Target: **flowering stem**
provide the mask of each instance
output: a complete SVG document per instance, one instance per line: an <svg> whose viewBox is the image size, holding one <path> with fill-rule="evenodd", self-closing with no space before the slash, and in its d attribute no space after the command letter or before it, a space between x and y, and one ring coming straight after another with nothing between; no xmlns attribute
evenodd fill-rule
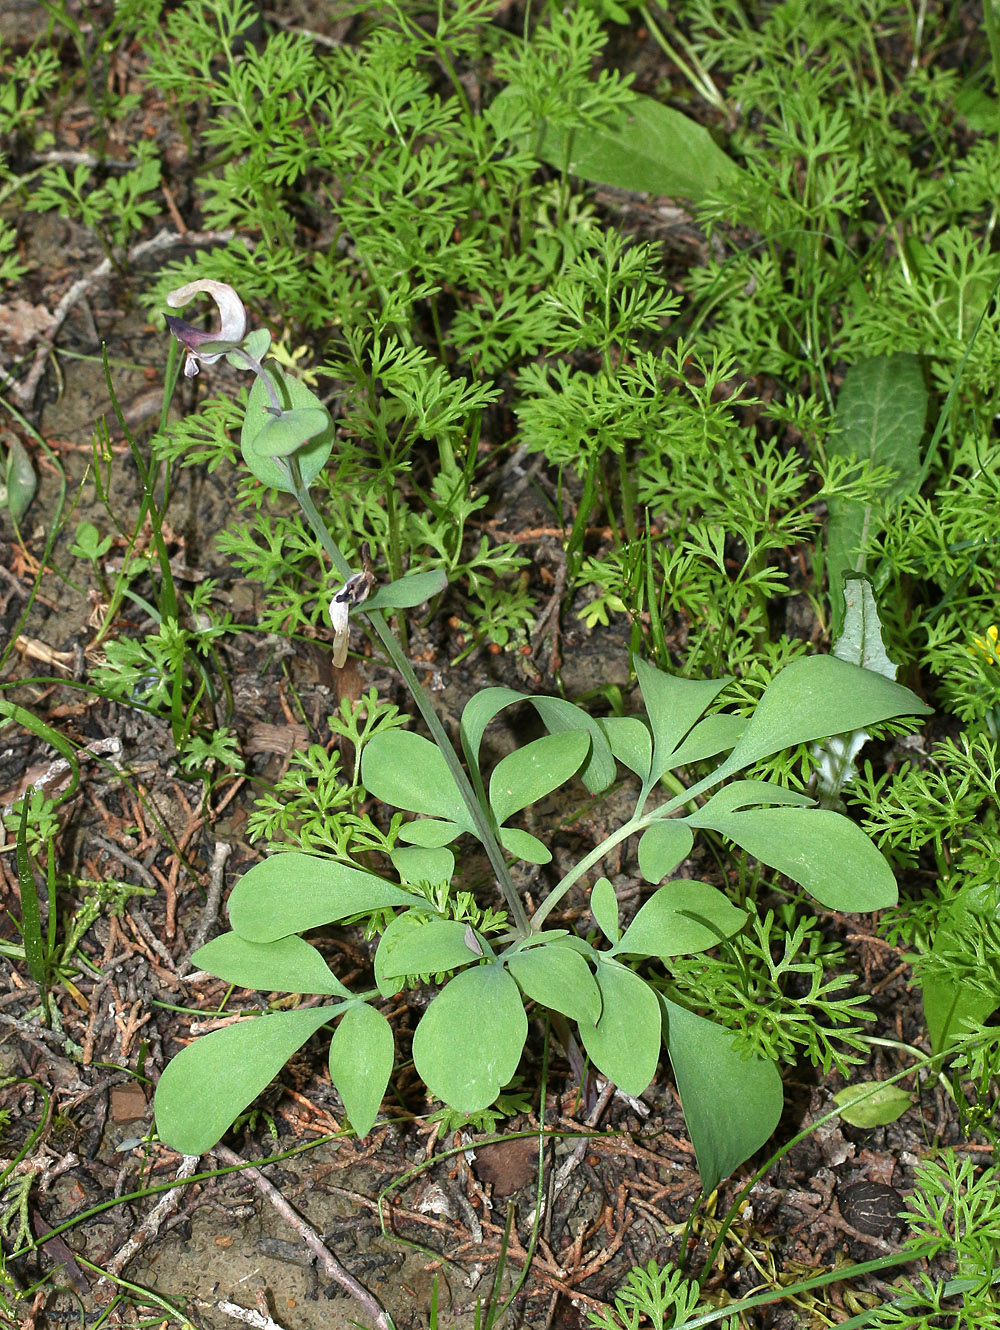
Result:
<svg viewBox="0 0 1000 1330"><path fill-rule="evenodd" d="M477 834L483 845L511 915L517 934L525 938L532 932L526 913L515 888L494 832L428 695L420 683L401 646L382 614L376 610L368 610L365 614L407 687L453 777L472 818ZM340 576L347 580L353 571L345 559L313 502L293 454L289 461L293 492L306 518Z"/></svg>

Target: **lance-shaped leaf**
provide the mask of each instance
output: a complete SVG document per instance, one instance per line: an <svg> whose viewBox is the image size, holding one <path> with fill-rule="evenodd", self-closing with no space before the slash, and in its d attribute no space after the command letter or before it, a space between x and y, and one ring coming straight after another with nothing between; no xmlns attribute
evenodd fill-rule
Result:
<svg viewBox="0 0 1000 1330"><path fill-rule="evenodd" d="M822 809L790 807L748 810L705 819L707 805L697 814L701 826L710 826L746 850L749 854L795 881L826 908L849 913L869 911L889 907L897 902L897 884L888 863L863 831L843 815Z"/></svg>
<svg viewBox="0 0 1000 1330"><path fill-rule="evenodd" d="M768 1140L779 1122L783 1100L781 1079L774 1064L754 1056L746 1057L734 1049L734 1033L661 997L664 1014L663 1038L668 1050L688 1131L694 1145L703 1194L707 1195Z"/></svg>
<svg viewBox="0 0 1000 1330"><path fill-rule="evenodd" d="M464 1114L478 1113L493 1103L501 1089L516 1073L527 1034L527 1020L518 986L502 966L492 962L460 973L434 998L414 1032L412 1047L415 1066L432 1095Z"/></svg>
<svg viewBox="0 0 1000 1330"><path fill-rule="evenodd" d="M728 682L728 678L698 681L680 678L664 672L636 656L633 661L653 735L653 750L649 783L655 782L674 764L673 756L685 735Z"/></svg>
<svg viewBox="0 0 1000 1330"><path fill-rule="evenodd" d="M652 739L649 726L637 717L606 717L599 722L607 738L614 757L645 782L649 775L652 752Z"/></svg>
<svg viewBox="0 0 1000 1330"><path fill-rule="evenodd" d="M828 656L813 656L794 661L777 674L761 698L734 750L712 776L713 783L752 763L794 745L860 728L866 728L897 716L930 714L932 710L908 689L894 681Z"/></svg>
<svg viewBox="0 0 1000 1330"><path fill-rule="evenodd" d="M258 1096L300 1046L337 1012L337 1008L323 1007L278 1013L241 1022L203 1036L182 1050L165 1068L158 1083L155 1098L156 1125L161 1140L180 1153L197 1156L215 1146L239 1114Z"/></svg>
<svg viewBox="0 0 1000 1330"><path fill-rule="evenodd" d="M295 852L277 854L257 864L244 875L231 894L228 905L231 926L241 936L255 942L267 942L353 916L391 907L413 905L414 895L371 874L335 861Z"/></svg>
<svg viewBox="0 0 1000 1330"><path fill-rule="evenodd" d="M328 1060L331 1079L343 1102L352 1126L359 1137L366 1136L375 1123L393 1066L394 1052L393 1033L388 1021L378 1010L366 1003L360 1002L349 1007L338 1024L331 1041Z"/></svg>
<svg viewBox="0 0 1000 1330"><path fill-rule="evenodd" d="M615 961L600 959L595 977L601 993L602 1007L600 1019L595 1025L579 1022L580 1037L586 1052L596 1067L626 1093L637 1096L643 1093L654 1078L660 1049L661 1029L660 1009L657 995L642 978Z"/></svg>
<svg viewBox="0 0 1000 1330"><path fill-rule="evenodd" d="M590 736L581 729L544 736L515 750L503 758L496 766L490 780L489 801L498 825L505 823L510 816L546 796L576 773L587 756L590 746Z"/></svg>
<svg viewBox="0 0 1000 1330"><path fill-rule="evenodd" d="M213 939L192 953L192 963L229 983L266 992L277 991L350 997L350 992L333 974L317 949L296 934L265 943L252 942L232 931Z"/></svg>
<svg viewBox="0 0 1000 1330"><path fill-rule="evenodd" d="M591 911L600 929L612 944L617 943L620 935L618 924L619 910L617 898L613 886L608 878L602 876L594 883L591 893Z"/></svg>
<svg viewBox="0 0 1000 1330"><path fill-rule="evenodd" d="M447 585L447 577L443 569L435 569L408 575L381 587L370 596L365 603L364 610L410 608L424 603L442 592Z"/></svg>
<svg viewBox="0 0 1000 1330"><path fill-rule="evenodd" d="M699 827L715 827L717 819L735 811L756 805L793 806L805 807L813 805L814 801L801 793L760 780L737 780L729 783L708 799L704 805L683 819L688 826Z"/></svg>

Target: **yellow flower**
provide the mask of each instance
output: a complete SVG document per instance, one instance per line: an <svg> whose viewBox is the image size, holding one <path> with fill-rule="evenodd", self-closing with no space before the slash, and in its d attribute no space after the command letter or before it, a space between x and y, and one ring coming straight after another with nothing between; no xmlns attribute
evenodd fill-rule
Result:
<svg viewBox="0 0 1000 1330"><path fill-rule="evenodd" d="M987 628L985 637L975 636L972 639L973 646L966 648L972 656L981 655L991 664L1000 664L1000 651L998 651L998 639L1000 635L997 625L992 625Z"/></svg>

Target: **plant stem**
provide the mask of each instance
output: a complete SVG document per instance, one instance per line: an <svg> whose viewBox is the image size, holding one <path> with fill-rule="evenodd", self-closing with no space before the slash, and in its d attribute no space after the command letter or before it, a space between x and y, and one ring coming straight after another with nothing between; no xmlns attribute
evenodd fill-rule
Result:
<svg viewBox="0 0 1000 1330"><path fill-rule="evenodd" d="M484 847L518 934L525 938L532 931L523 905L517 893L493 830L438 715L390 627L379 611L366 611L366 616L404 682L445 761L473 820L477 835ZM353 571L345 559L302 482L293 456L290 470L294 494L306 518L337 571L347 581Z"/></svg>

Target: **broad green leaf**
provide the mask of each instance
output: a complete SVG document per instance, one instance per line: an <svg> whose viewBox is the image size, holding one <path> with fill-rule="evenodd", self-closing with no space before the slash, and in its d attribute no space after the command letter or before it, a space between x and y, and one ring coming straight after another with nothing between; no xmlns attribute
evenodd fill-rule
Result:
<svg viewBox="0 0 1000 1330"><path fill-rule="evenodd" d="M157 1129L161 1140L180 1153L197 1156L216 1145L239 1114L258 1096L302 1044L337 1013L337 1008L321 1007L278 1013L244 1021L205 1035L183 1049L165 1068L158 1083L154 1100Z"/></svg>
<svg viewBox="0 0 1000 1330"><path fill-rule="evenodd" d="M784 807L737 812L702 821L736 843L754 857L802 885L822 906L846 913L859 913L889 907L897 902L897 884L888 863L865 833L845 816L824 809Z"/></svg>
<svg viewBox="0 0 1000 1330"><path fill-rule="evenodd" d="M605 733L614 756L643 781L648 778L652 753L652 740L649 727L636 717L608 717L600 720L600 724Z"/></svg>
<svg viewBox="0 0 1000 1330"><path fill-rule="evenodd" d="M919 980L925 1017L933 1053L940 1053L953 1044L967 1022L984 1023L998 1007L997 999L988 992L979 990L953 978L944 971L923 971ZM966 951L968 944L962 940L962 933L975 926L977 918L983 915L997 917L1000 889L993 882L974 888L958 897L945 911L934 935L930 950L933 956L942 957L949 952Z"/></svg>
<svg viewBox="0 0 1000 1330"><path fill-rule="evenodd" d="M439 594L447 585L447 576L443 569L434 569L427 571L408 575L378 589L363 604L364 610L410 608L424 603Z"/></svg>
<svg viewBox="0 0 1000 1330"><path fill-rule="evenodd" d="M0 488L0 506L7 506L15 525L20 523L33 499L37 488L37 479L27 451L19 439L13 435L9 435L7 441L8 452L4 463L2 484Z"/></svg>
<svg viewBox="0 0 1000 1330"><path fill-rule="evenodd" d="M875 724L902 715L928 715L933 710L902 685L828 656L811 656L794 661L776 675L758 703L738 744L713 775L713 782L788 747Z"/></svg>
<svg viewBox="0 0 1000 1330"><path fill-rule="evenodd" d="M397 847L390 854L390 859L403 881L408 883L431 882L429 883L450 882L454 872L455 864L454 854L447 848Z"/></svg>
<svg viewBox="0 0 1000 1330"><path fill-rule="evenodd" d="M527 1035L527 1020L518 986L499 964L491 963L461 972L434 998L414 1032L412 1049L415 1067L432 1095L466 1115L488 1108L516 1071Z"/></svg>
<svg viewBox="0 0 1000 1330"><path fill-rule="evenodd" d="M672 755L670 765L671 769L712 757L735 746L746 727L747 718L724 713L718 713L706 717L693 727Z"/></svg>
<svg viewBox="0 0 1000 1330"><path fill-rule="evenodd" d="M545 126L536 154L559 170L566 170L587 180L619 188L699 202L716 196L721 187L729 185L742 174L733 161L718 147L707 130L692 119L654 99L639 95L617 108L602 127L585 126L570 134L553 126Z"/></svg>
<svg viewBox="0 0 1000 1330"><path fill-rule="evenodd" d="M362 785L375 797L393 806L450 821L475 834L471 817L445 759L435 744L421 736L401 728L376 733L365 746L362 757L361 772Z"/></svg>
<svg viewBox="0 0 1000 1330"><path fill-rule="evenodd" d="M865 1129L887 1125L899 1119L913 1103L913 1096L898 1085L885 1085L878 1082L860 1082L843 1088L834 1095L834 1100L841 1111L841 1117L850 1125Z"/></svg>
<svg viewBox="0 0 1000 1330"><path fill-rule="evenodd" d="M254 450L254 441L267 424L275 418L270 414L271 401L263 382L257 377L250 392L241 433L241 449L244 460L252 474L264 484L286 493L293 493L288 464L282 460L258 455ZM304 383L269 363L265 372L274 386L284 409L324 409L320 400ZM304 485L308 488L324 467L334 445L334 424L328 417L328 427L297 451L296 458Z"/></svg>
<svg viewBox="0 0 1000 1330"><path fill-rule="evenodd" d="M394 1056L393 1033L388 1021L378 1010L366 1003L361 1002L350 1006L336 1027L329 1049L329 1068L331 1079L341 1098L352 1126L359 1137L366 1136L374 1124L391 1074Z"/></svg>
<svg viewBox="0 0 1000 1330"><path fill-rule="evenodd" d="M740 930L746 922L746 912L733 905L722 891L704 882L682 879L667 884L655 892L641 907L619 943L613 949L614 954L656 955L665 958L705 951Z"/></svg>
<svg viewBox="0 0 1000 1330"><path fill-rule="evenodd" d="M593 1064L627 1094L638 1096L644 1092L654 1078L659 1055L661 1032L660 1006L657 996L645 981L629 969L613 961L603 959L598 963L596 978L602 1001L601 1017L596 1024L578 1023L581 1041Z"/></svg>
<svg viewBox="0 0 1000 1330"><path fill-rule="evenodd" d="M527 696L509 688L503 687L491 687L479 691L471 697L462 712L461 725L462 744L468 767L478 773L480 761L479 757L482 738L487 727L500 711L511 705L529 700Z"/></svg>
<svg viewBox="0 0 1000 1330"><path fill-rule="evenodd" d="M489 802L498 825L502 825L515 813L546 796L577 772L590 750L590 736L581 729L546 735L511 752L498 763L491 777L489 789Z"/></svg>
<svg viewBox="0 0 1000 1330"><path fill-rule="evenodd" d="M553 942L521 950L508 958L508 969L528 997L581 1023L596 1024L601 1014L601 994L590 968L581 955L572 949Z"/></svg>
<svg viewBox="0 0 1000 1330"><path fill-rule="evenodd" d="M232 931L215 938L195 951L191 958L192 963L231 984L250 989L351 997L349 990L335 977L317 949L295 934L264 943L252 942Z"/></svg>
<svg viewBox="0 0 1000 1330"><path fill-rule="evenodd" d="M286 457L295 452L311 439L323 434L330 425L330 416L322 407L302 407L296 409L283 411L280 416L270 418L247 444L247 450L256 460L278 457Z"/></svg>
<svg viewBox="0 0 1000 1330"><path fill-rule="evenodd" d="M517 858L531 864L542 865L549 863L552 858L551 852L543 842L529 833L520 829L511 827L500 827L498 839L502 847Z"/></svg>
<svg viewBox="0 0 1000 1330"><path fill-rule="evenodd" d="M262 328L258 328L246 336L240 345L243 351L260 362L268 352L272 340L269 330ZM236 368L245 371L250 368L244 358L237 354L231 353L226 356L227 362Z"/></svg>
<svg viewBox="0 0 1000 1330"><path fill-rule="evenodd" d="M703 1194L707 1195L766 1142L776 1128L782 1112L782 1084L776 1065L755 1056L744 1057L733 1048L734 1033L661 997L664 1014L664 1038L674 1073L687 1128L694 1145Z"/></svg>
<svg viewBox="0 0 1000 1330"><path fill-rule="evenodd" d="M637 656L633 661L653 736L653 753L649 781L656 782L673 764L673 755L686 734L727 683L729 679L694 681L667 674Z"/></svg>
<svg viewBox="0 0 1000 1330"><path fill-rule="evenodd" d="M826 438L827 455L851 456L888 468L895 474L882 495L890 501L914 490L920 470L920 445L926 422L928 396L920 361L916 354L899 352L860 361L847 370L837 403L836 430ZM880 532L872 502L839 498L834 493L828 497L827 566L835 637L839 634L844 618L844 573L864 571L871 542Z"/></svg>
<svg viewBox="0 0 1000 1330"><path fill-rule="evenodd" d="M718 818L743 808L756 805L790 806L807 807L815 802L807 796L762 780L737 780L729 783L708 799L704 805L683 820L691 827L715 827Z"/></svg>
<svg viewBox="0 0 1000 1330"><path fill-rule="evenodd" d="M613 945L619 940L619 911L617 898L613 887L608 878L601 876L594 884L591 891L591 912L600 929Z"/></svg>
<svg viewBox="0 0 1000 1330"><path fill-rule="evenodd" d="M424 848L440 848L451 845L466 829L456 823L430 818L422 818L401 825L399 829L399 840Z"/></svg>
<svg viewBox="0 0 1000 1330"><path fill-rule="evenodd" d="M432 916L418 927L409 929L394 937L388 946L380 944L381 973L390 979L401 975L424 974L435 974L455 969L480 959L482 953L471 950L466 941L467 923Z"/></svg>
<svg viewBox="0 0 1000 1330"><path fill-rule="evenodd" d="M356 915L390 907L414 905L414 895L371 874L335 861L291 851L274 855L255 865L242 877L229 898L228 909L232 928L243 937L253 942L267 942Z"/></svg>
<svg viewBox="0 0 1000 1330"><path fill-rule="evenodd" d="M658 884L686 858L693 846L693 834L685 821L672 819L653 824L641 836L638 847L638 860L640 871L644 879L653 884Z"/></svg>
<svg viewBox="0 0 1000 1330"><path fill-rule="evenodd" d="M434 917L429 906L423 905L406 911L394 917L384 929L375 954L373 965L375 983L381 995L386 998L393 996L404 987L403 979L385 975L384 967L395 945L412 931L416 931L423 926L429 918Z"/></svg>

